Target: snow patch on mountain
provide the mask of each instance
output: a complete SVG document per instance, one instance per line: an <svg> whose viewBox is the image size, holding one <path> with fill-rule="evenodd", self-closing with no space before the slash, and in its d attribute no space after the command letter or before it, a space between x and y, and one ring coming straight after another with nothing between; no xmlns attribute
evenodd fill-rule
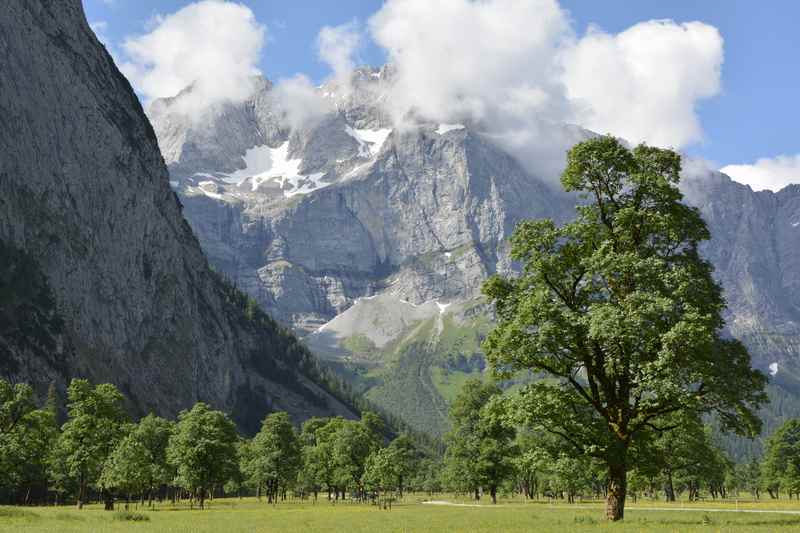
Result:
<svg viewBox="0 0 800 533"><path fill-rule="evenodd" d="M359 156L364 157L371 157L377 154L380 150L386 139L392 130L387 128L377 130L359 129L355 129L347 125L344 130L359 143Z"/></svg>
<svg viewBox="0 0 800 533"><path fill-rule="evenodd" d="M450 124L442 123L437 126L436 134L443 135L451 131L456 130L464 129L466 127L462 124Z"/></svg>
<svg viewBox="0 0 800 533"><path fill-rule="evenodd" d="M262 184L269 182L277 182L285 197L289 198L298 194L306 194L331 185L331 183L321 181L326 173L317 173L306 175L300 174L301 159L290 159L288 155L290 142L286 141L275 149L267 145L256 146L247 150L243 158L246 167L224 176L223 181L230 184L241 185L248 179L253 192L257 191Z"/></svg>

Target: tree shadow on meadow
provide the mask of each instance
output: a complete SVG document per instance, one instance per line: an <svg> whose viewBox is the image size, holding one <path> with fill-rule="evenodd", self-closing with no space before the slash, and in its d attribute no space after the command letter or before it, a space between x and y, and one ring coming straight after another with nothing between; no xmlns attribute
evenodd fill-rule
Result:
<svg viewBox="0 0 800 533"><path fill-rule="evenodd" d="M739 528L761 526L784 527L800 527L800 517L777 517L773 519L766 519L761 517L750 519L744 518L740 520L720 519L715 519L707 515L701 517L693 520L689 520L681 518L671 519L653 519L641 518L633 520L625 520L625 522L646 525L685 526L692 526L703 525L716 526L737 527Z"/></svg>

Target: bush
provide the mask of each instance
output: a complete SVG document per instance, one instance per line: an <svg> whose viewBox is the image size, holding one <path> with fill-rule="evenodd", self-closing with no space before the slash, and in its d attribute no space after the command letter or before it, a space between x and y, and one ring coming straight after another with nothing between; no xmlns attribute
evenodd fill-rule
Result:
<svg viewBox="0 0 800 533"><path fill-rule="evenodd" d="M145 521L149 521L150 517L144 514L135 512L125 511L116 511L113 516L113 520L118 521L131 521L136 522Z"/></svg>

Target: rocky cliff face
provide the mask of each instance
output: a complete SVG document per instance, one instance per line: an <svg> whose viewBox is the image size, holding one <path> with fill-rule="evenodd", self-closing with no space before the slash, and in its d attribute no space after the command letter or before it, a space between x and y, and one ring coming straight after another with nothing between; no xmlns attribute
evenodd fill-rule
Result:
<svg viewBox="0 0 800 533"><path fill-rule="evenodd" d="M269 83L264 81L250 101L238 106L220 106L208 111L205 117L182 117L174 99L155 102L150 113L175 185L185 204L187 217L212 261L230 275L280 321L309 332L348 308L359 297L385 292L417 304L436 299L444 301L474 297L486 275L509 268L504 242L518 219L531 216L564 217L570 205L565 198L530 176L517 162L473 128L459 124L423 124L407 128L393 128L375 103L390 78L389 69L360 69L353 74L353 88L342 97L334 84L319 87L320 94L330 102L330 110L311 124L293 129L283 125L279 103L272 97ZM224 136L225 144L213 140Z"/></svg>
<svg viewBox="0 0 800 533"><path fill-rule="evenodd" d="M0 235L4 257L2 303L39 316L41 341L18 342L20 323L7 318L15 313L0 313L5 329L0 332L4 374L14 379L25 379L45 388L52 380L62 385L70 375L117 383L139 410L172 414L200 399L230 411L244 427L254 427L267 410L285 409L299 419L315 414L347 414L349 410L318 385L314 360L296 341L260 312L247 309L246 301L211 271L173 190L153 131L129 85L88 26L79 0L12 0L4 4L0 19ZM203 145L184 146L182 154L208 153ZM22 276L37 288L25 291L14 280ZM42 309L43 294L51 296L55 309ZM234 129L242 129L250 117L244 115ZM203 155L205 164L217 164L212 155ZM220 214L229 208L216 204Z"/></svg>
<svg viewBox="0 0 800 533"><path fill-rule="evenodd" d="M397 127L387 118L380 105L392 80L391 68L354 71L350 88L328 83L316 89L328 107L320 117L299 127L290 127L270 84L263 81L251 99L239 106L220 106L199 117L181 117L175 99L156 102L149 111L176 189L186 206L187 217L212 261L252 295L277 319L304 334L315 351L356 371L349 376L373 400L404 415L408 422L428 416L423 428L444 427L446 412L441 405L465 374L481 371L473 359L479 343L471 332L486 330L475 302L481 282L491 273L509 270L506 240L520 219L546 217L562 221L573 217L575 200L556 190L554 176L534 176L473 124L429 124ZM798 284L800 280L800 185L777 193L755 192L714 171L691 169L682 185L688 202L700 208L714 237L703 250L716 267L730 305L729 330L746 341L753 353L755 365L773 375L773 381L800 391L800 325ZM419 403L440 407L420 416ZM454 304L438 314L433 304ZM576 142L590 133L573 130Z"/></svg>

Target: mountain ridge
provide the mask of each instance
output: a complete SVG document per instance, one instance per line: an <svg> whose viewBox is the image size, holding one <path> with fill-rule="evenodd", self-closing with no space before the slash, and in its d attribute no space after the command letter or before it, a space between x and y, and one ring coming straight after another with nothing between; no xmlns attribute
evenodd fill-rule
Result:
<svg viewBox="0 0 800 533"><path fill-rule="evenodd" d="M62 389L71 376L116 383L132 400L132 409L142 414L152 410L169 416L201 399L230 412L244 430L255 430L266 411L287 410L298 422L314 414L354 416L353 408L339 401L327 387L313 357L296 340L260 311L249 309L247 299L211 270L172 190L153 129L131 87L89 27L80 1L12 0L0 16L0 71L0 109L5 120L0 124L0 242L24 264L29 259L41 275L30 276L37 291L22 291L18 285L5 284L3 302L31 308L34 294L51 294L61 328L42 330L43 336L51 336L47 359L3 332L6 377L32 382L42 395L52 381ZM3 281L14 280L20 269L11 268Z"/></svg>
<svg viewBox="0 0 800 533"><path fill-rule="evenodd" d="M444 124L420 120L410 126L393 126L381 104L391 80L390 67L357 69L345 89L333 81L316 88L318 97L331 105L309 126L291 127L270 85L239 107L266 131L279 133L266 143L263 136L243 136L238 148L211 146L208 157L200 153L167 161L175 189L186 206L186 216L211 259L280 322L305 335L308 343L375 402L391 396L382 387L407 371L397 360L431 373L439 396L446 396L447 358L428 347L437 346L436 329L421 337L413 333L423 320L397 331L394 340L405 339L419 348L410 353L374 347L374 361L363 361L356 352L363 347L362 330L324 345L315 337L369 298L387 296L419 306L430 302L466 304L479 296L480 283L490 274L512 272L507 242L515 224L525 218L552 218L561 223L571 219L577 199L554 188L555 177L534 174L475 124ZM701 250L712 262L729 301L728 330L748 343L755 366L770 374L773 384L800 396L800 319L792 302L800 298L800 227L800 186L778 192L757 192L687 158L681 187L688 203L700 209L714 237ZM258 145L271 152L285 145L286 157L276 166L250 167L247 156ZM187 138L213 139L222 113L209 122L185 123ZM150 115L160 142L169 146L178 138L164 135L160 117ZM216 168L202 166L210 156L228 158ZM595 134L563 125L578 140ZM438 414L424 425L441 427L442 419ZM400 386L390 402L404 403ZM368 135L381 141L364 147ZM453 314L455 330L462 319ZM384 358L383 371L375 367ZM457 368L450 376L460 380Z"/></svg>

